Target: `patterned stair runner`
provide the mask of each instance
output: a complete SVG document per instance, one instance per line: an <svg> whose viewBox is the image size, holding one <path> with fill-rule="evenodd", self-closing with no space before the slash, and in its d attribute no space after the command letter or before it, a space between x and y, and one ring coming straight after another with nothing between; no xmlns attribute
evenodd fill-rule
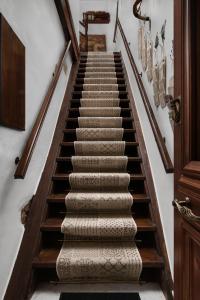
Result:
<svg viewBox="0 0 200 300"><path fill-rule="evenodd" d="M61 281L78 280L100 280L104 281L108 280L138 280L142 270L142 261L134 239L137 232L137 226L132 216L131 209L133 199L128 190L130 176L127 172L128 157L124 155L125 145L123 138L123 133L120 102L113 54L88 53L82 96L80 103L78 123L79 127L76 131L77 140L74 144L75 154L71 159L73 170L69 177L71 191L66 197L66 208L69 213L62 222L61 230L65 237L65 241L57 259L56 265L57 275Z"/></svg>

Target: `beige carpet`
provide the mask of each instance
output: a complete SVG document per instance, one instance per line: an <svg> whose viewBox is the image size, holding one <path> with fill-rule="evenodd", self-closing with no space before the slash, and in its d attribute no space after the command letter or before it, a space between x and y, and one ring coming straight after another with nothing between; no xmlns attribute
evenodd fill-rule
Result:
<svg viewBox="0 0 200 300"><path fill-rule="evenodd" d="M74 170L69 176L71 190L66 197L66 206L67 214L62 223L61 230L66 238L56 262L57 275L61 281L103 281L121 281L139 280L142 268L142 260L134 240L137 230L137 226L132 216L131 209L133 202L133 198L128 189L130 181L130 176L127 172L128 158L125 154L125 143L123 139L124 130L122 124L120 103L113 53L89 53L88 57L82 95L80 102L78 124L80 128L76 128L76 135L77 141L74 142L75 155L70 158Z"/></svg>

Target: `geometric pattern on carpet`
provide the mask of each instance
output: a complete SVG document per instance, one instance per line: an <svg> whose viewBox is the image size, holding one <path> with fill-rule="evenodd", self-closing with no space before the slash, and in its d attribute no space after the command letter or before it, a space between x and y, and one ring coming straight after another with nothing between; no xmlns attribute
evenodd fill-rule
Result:
<svg viewBox="0 0 200 300"><path fill-rule="evenodd" d="M125 143L122 139L124 131L122 127L121 109L119 105L119 95L113 54L99 53L88 53L88 63L85 74L85 82L80 103L80 116L78 120L79 128L75 129L77 139L74 143L75 154L71 159L73 171L69 176L71 190L66 196L65 202L67 213L61 225L61 230L65 238L56 263L57 275L61 281L105 281L114 280L131 281L139 279L142 269L142 260L134 240L137 230L137 226L132 216L131 209L133 202L133 198L128 189L130 181L130 176L127 172L128 158L125 154ZM107 83L106 78L112 80ZM95 80L100 81L94 84Z"/></svg>

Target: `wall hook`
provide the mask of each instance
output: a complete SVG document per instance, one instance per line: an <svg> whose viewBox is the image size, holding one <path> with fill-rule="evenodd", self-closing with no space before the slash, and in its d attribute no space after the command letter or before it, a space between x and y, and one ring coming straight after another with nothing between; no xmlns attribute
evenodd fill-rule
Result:
<svg viewBox="0 0 200 300"><path fill-rule="evenodd" d="M133 5L133 14L136 18L145 22L148 21L149 23L149 28L151 31L151 21L150 17L146 16L143 16L140 14L141 10L141 6L142 0L136 0L134 4Z"/></svg>

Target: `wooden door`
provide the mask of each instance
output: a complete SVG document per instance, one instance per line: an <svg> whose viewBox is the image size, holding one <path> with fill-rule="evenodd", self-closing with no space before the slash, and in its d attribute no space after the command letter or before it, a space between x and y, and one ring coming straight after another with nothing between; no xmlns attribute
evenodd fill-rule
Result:
<svg viewBox="0 0 200 300"><path fill-rule="evenodd" d="M180 96L181 117L180 122L176 123L175 128L175 205L174 216L175 214L175 276L174 280L175 296L175 300L200 300L200 217L200 178L200 0L175 0L174 13L174 34L175 74L175 99Z"/></svg>

